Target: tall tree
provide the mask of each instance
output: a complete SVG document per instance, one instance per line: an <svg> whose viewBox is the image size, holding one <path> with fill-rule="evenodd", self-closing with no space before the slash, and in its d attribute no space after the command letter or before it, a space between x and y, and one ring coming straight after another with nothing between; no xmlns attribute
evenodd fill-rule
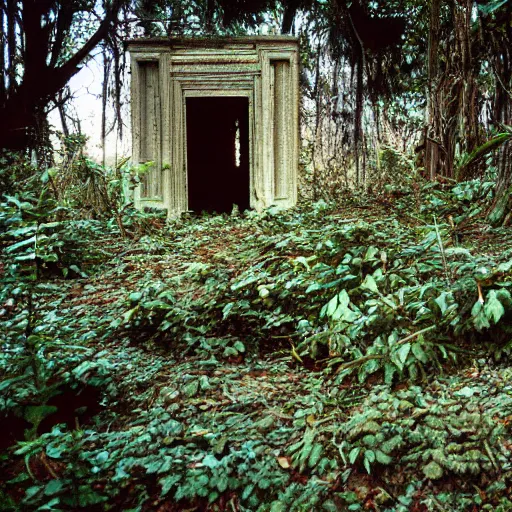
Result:
<svg viewBox="0 0 512 512"><path fill-rule="evenodd" d="M67 83L72 76L77 73L91 52L107 35L112 28L120 10L127 0L111 0L100 3L93 0L0 0L0 10L3 19L2 32L6 32L6 56L1 61L0 100L0 147L20 150L34 144L40 136L40 131L45 119L45 109Z"/></svg>

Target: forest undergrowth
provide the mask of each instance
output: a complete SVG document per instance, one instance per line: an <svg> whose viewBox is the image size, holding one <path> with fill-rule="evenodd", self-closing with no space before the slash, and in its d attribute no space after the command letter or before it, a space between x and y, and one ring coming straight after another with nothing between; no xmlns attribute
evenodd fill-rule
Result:
<svg viewBox="0 0 512 512"><path fill-rule="evenodd" d="M477 180L458 184L432 183L389 189L380 195L349 194L339 203L309 203L285 212L271 209L259 214L186 216L166 224L161 218L123 211L124 219L94 220L75 217L38 197L5 196L0 221L2 252L0 304L0 414L3 432L0 441L0 510L280 511L341 510L411 511L512 510L512 229L487 226L484 215L492 201L493 184Z"/></svg>

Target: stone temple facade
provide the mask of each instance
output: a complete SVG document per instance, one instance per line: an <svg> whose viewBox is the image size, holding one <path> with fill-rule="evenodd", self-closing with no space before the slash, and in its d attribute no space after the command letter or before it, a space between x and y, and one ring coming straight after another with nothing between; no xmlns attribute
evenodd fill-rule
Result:
<svg viewBox="0 0 512 512"><path fill-rule="evenodd" d="M131 40L126 44L131 56L132 155L134 164L152 162L135 193L136 207L166 208L170 216L187 211L207 211L230 212L235 204L241 209L253 208L259 210L274 205L285 208L296 204L299 137L298 107L299 103L299 59L297 39L286 35L207 39L171 39L167 38Z"/></svg>

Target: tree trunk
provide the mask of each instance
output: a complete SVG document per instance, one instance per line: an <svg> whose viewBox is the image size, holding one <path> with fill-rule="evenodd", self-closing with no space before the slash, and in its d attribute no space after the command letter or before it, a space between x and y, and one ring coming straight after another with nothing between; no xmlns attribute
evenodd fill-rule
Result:
<svg viewBox="0 0 512 512"><path fill-rule="evenodd" d="M441 0L431 0L429 28L428 53L428 80L427 103L427 121L425 143L425 170L426 174L430 179L434 179L438 173L440 168L440 145L442 137L441 131L440 108L440 104L441 100L440 95L441 90L439 86L439 55L440 23L440 12Z"/></svg>
<svg viewBox="0 0 512 512"><path fill-rule="evenodd" d="M5 35L4 14L5 2L1 0L0 5L0 62L5 62L5 47L6 49L5 40ZM6 96L6 87L5 76L2 66L0 73L0 109L4 104Z"/></svg>
<svg viewBox="0 0 512 512"><path fill-rule="evenodd" d="M4 104L0 104L0 146L13 150L21 150L37 145L38 134L45 134L45 127L39 124L49 102L53 100L58 92L64 87L71 77L79 71L81 63L108 33L111 28L112 21L117 17L120 8L125 0L113 0L110 8L105 14L97 30L76 53L58 67L52 67L48 63L53 51L50 40L51 36L47 20L50 16L52 3L35 0L25 0L21 3L14 0L7 0L7 37L8 57L7 62L2 62L2 72L8 72L9 86ZM16 68L14 64L18 58L23 58L23 73L19 85L13 74ZM17 46L16 31L20 32L19 46ZM55 34L55 41L59 40L59 34ZM60 26L62 31L68 29L64 26ZM17 11L21 4L21 14ZM57 21L57 31L60 25Z"/></svg>
<svg viewBox="0 0 512 512"><path fill-rule="evenodd" d="M512 224L512 141L509 141L502 145L500 149L497 163L499 176L496 186L495 199L487 217L488 222L494 226L508 225Z"/></svg>
<svg viewBox="0 0 512 512"><path fill-rule="evenodd" d="M321 43L319 39L317 50L315 69L315 80L314 84L313 95L315 102L315 121L314 136L312 150L312 164L313 168L312 185L313 200L318 201L318 192L319 186L318 179L317 154L317 147L320 130L321 116L322 92L320 85L321 75Z"/></svg>
<svg viewBox="0 0 512 512"><path fill-rule="evenodd" d="M104 43L102 52L103 60L103 72L102 95L101 135L102 151L102 164L105 168L106 162L106 149L107 127L107 111L108 89L108 82L110 71L110 64L111 62L107 55L107 49Z"/></svg>
<svg viewBox="0 0 512 512"><path fill-rule="evenodd" d="M300 4L300 0L288 0L285 5L281 26L281 30L282 34L291 34L293 29L295 17Z"/></svg>

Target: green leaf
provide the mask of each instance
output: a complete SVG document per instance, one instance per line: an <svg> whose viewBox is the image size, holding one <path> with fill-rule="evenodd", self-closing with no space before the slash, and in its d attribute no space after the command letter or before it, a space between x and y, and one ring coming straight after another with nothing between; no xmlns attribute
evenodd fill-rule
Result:
<svg viewBox="0 0 512 512"><path fill-rule="evenodd" d="M9 387L13 384L20 381L27 379L27 375L22 375L15 377L1 381L0 384L0 391L2 391L8 388Z"/></svg>
<svg viewBox="0 0 512 512"><path fill-rule="evenodd" d="M19 249L28 245L35 244L37 238L34 234L34 236L16 243L6 248L4 252L9 253L15 252L18 248Z"/></svg>
<svg viewBox="0 0 512 512"><path fill-rule="evenodd" d="M211 454L207 454L202 460L202 464L206 467L213 469L219 466L220 462L215 456Z"/></svg>
<svg viewBox="0 0 512 512"><path fill-rule="evenodd" d="M500 264L499 264L497 268L497 271L501 273L507 273L511 271L512 269L512 259L508 261Z"/></svg>
<svg viewBox="0 0 512 512"><path fill-rule="evenodd" d="M365 445L369 447L374 447L376 443L376 439L375 435L371 434L367 434L369 435L365 435L362 440Z"/></svg>
<svg viewBox="0 0 512 512"><path fill-rule="evenodd" d="M371 464L369 460L365 457L363 463L366 470L368 474L371 474Z"/></svg>
<svg viewBox="0 0 512 512"><path fill-rule="evenodd" d="M369 290L379 295L379 291L377 285L373 276L369 275L367 275L363 283L361 284L361 288Z"/></svg>
<svg viewBox="0 0 512 512"><path fill-rule="evenodd" d="M389 363L385 363L384 367L385 375L385 383L389 385L392 384L394 375L395 374L397 370L395 365Z"/></svg>
<svg viewBox="0 0 512 512"><path fill-rule="evenodd" d="M107 500L107 498L94 491L87 485L80 485L78 493L79 500L79 505L84 508L89 506L96 505L103 502Z"/></svg>
<svg viewBox="0 0 512 512"><path fill-rule="evenodd" d="M310 271L310 267L309 263L305 257L304 256L300 256L294 259L295 262L300 263L305 267L307 271Z"/></svg>
<svg viewBox="0 0 512 512"><path fill-rule="evenodd" d="M323 451L323 446L318 443L313 446L309 458L308 466L313 469L318 463L322 455Z"/></svg>
<svg viewBox="0 0 512 512"><path fill-rule="evenodd" d="M435 301L439 307L441 311L442 315L444 315L444 314L448 308L447 299L450 295L446 292L442 292L440 296L435 299Z"/></svg>
<svg viewBox="0 0 512 512"><path fill-rule="evenodd" d="M96 457L96 461L98 464L102 464L108 460L109 456L109 452L107 451L101 451Z"/></svg>
<svg viewBox="0 0 512 512"><path fill-rule="evenodd" d="M366 450L364 456L370 463L373 463L375 461L376 457L375 452L372 450Z"/></svg>
<svg viewBox="0 0 512 512"><path fill-rule="evenodd" d="M358 457L361 450L361 448L359 447L355 447L350 451L349 456L349 460L350 464L354 464Z"/></svg>
<svg viewBox="0 0 512 512"><path fill-rule="evenodd" d="M369 246L365 254L364 259L365 262L371 261L376 259L376 256L379 252L378 248L377 248L373 246Z"/></svg>
<svg viewBox="0 0 512 512"><path fill-rule="evenodd" d="M384 465L388 465L391 464L392 460L393 460L392 457L386 454L382 451L377 449L375 453L377 462L378 462Z"/></svg>
<svg viewBox="0 0 512 512"><path fill-rule="evenodd" d="M236 357L239 355L237 349L234 347L228 346L227 348L226 346L223 352L223 357L227 358L230 357Z"/></svg>
<svg viewBox="0 0 512 512"><path fill-rule="evenodd" d="M172 474L174 475L169 475L159 480L159 484L162 486L161 496L165 496L171 489L174 485L178 483L181 478L181 474Z"/></svg>
<svg viewBox="0 0 512 512"><path fill-rule="evenodd" d="M123 314L122 319L123 324L128 324L139 310L139 306L138 305L133 308L127 311Z"/></svg>
<svg viewBox="0 0 512 512"><path fill-rule="evenodd" d="M484 307L485 315L489 320L493 320L496 325L505 313L505 309L500 301L497 297L497 293L496 290L491 290L488 295Z"/></svg>
<svg viewBox="0 0 512 512"><path fill-rule="evenodd" d="M29 500L39 493L42 488L42 486L34 486L27 488L25 492L25 500Z"/></svg>
<svg viewBox="0 0 512 512"><path fill-rule="evenodd" d="M479 3L478 5L478 9L482 11L485 15L488 15L499 9L503 6L506 5L509 0L492 0L487 3Z"/></svg>
<svg viewBox="0 0 512 512"><path fill-rule="evenodd" d="M418 342L417 342L413 344L412 343L411 348L412 352L415 358L421 362L422 363L426 364L428 361L428 357L426 353L424 351L420 343Z"/></svg>
<svg viewBox="0 0 512 512"><path fill-rule="evenodd" d="M490 327L489 320L485 314L483 305L478 299L474 305L472 309L471 313L475 327L479 332Z"/></svg>
<svg viewBox="0 0 512 512"><path fill-rule="evenodd" d="M231 302L227 304L226 304L223 309L223 320L225 320L227 318L231 311L235 303Z"/></svg>
<svg viewBox="0 0 512 512"><path fill-rule="evenodd" d="M192 397L196 395L198 391L199 387L199 380L195 380L188 383L184 386L183 387L183 394L188 397Z"/></svg>
<svg viewBox="0 0 512 512"><path fill-rule="evenodd" d="M407 359L409 353L411 349L411 345L410 343L406 343L402 345L398 351L398 355L400 362L401 360L402 365L404 365Z"/></svg>
<svg viewBox="0 0 512 512"><path fill-rule="evenodd" d="M423 472L428 479L434 480L442 478L443 474L443 470L441 466L437 463L435 461L431 461L430 463L423 467Z"/></svg>
<svg viewBox="0 0 512 512"><path fill-rule="evenodd" d="M408 356L411 349L411 343L405 343L400 346L400 348L392 353L391 356L392 361L396 364L400 371L402 371Z"/></svg>
<svg viewBox="0 0 512 512"><path fill-rule="evenodd" d="M129 300L134 303L135 303L139 302L142 297L142 293L140 292L131 292L129 296Z"/></svg>
<svg viewBox="0 0 512 512"><path fill-rule="evenodd" d="M287 512L289 509L288 505L287 505L281 501L277 500L271 503L270 512Z"/></svg>
<svg viewBox="0 0 512 512"><path fill-rule="evenodd" d="M469 398L473 396L477 390L477 388L473 388L466 386L455 392L454 393L455 396L459 396L467 398Z"/></svg>
<svg viewBox="0 0 512 512"><path fill-rule="evenodd" d="M64 483L62 480L58 479L56 480L52 480L48 482L43 493L47 496L52 496L60 492L64 487Z"/></svg>
<svg viewBox="0 0 512 512"><path fill-rule="evenodd" d="M238 352L243 353L245 352L245 346L241 341L237 341L234 343L234 347Z"/></svg>
<svg viewBox="0 0 512 512"><path fill-rule="evenodd" d="M333 315L336 310L338 303L338 296L336 295L327 303L326 314L327 316L332 317Z"/></svg>
<svg viewBox="0 0 512 512"><path fill-rule="evenodd" d="M55 445L52 443L46 446L46 454L48 457L55 458L60 458L65 450L62 446L56 443Z"/></svg>
<svg viewBox="0 0 512 512"><path fill-rule="evenodd" d="M217 483L217 489L220 491L218 492L224 493L226 490L228 486L228 479L227 475L223 474L219 479Z"/></svg>
<svg viewBox="0 0 512 512"><path fill-rule="evenodd" d="M331 316L334 321L343 320L350 323L356 320L360 316L348 307L350 303L350 299L346 290L342 290L338 296L338 306L334 312Z"/></svg>
<svg viewBox="0 0 512 512"><path fill-rule="evenodd" d="M242 500L246 500L252 493L254 489L254 484L250 484L245 487L242 494Z"/></svg>

